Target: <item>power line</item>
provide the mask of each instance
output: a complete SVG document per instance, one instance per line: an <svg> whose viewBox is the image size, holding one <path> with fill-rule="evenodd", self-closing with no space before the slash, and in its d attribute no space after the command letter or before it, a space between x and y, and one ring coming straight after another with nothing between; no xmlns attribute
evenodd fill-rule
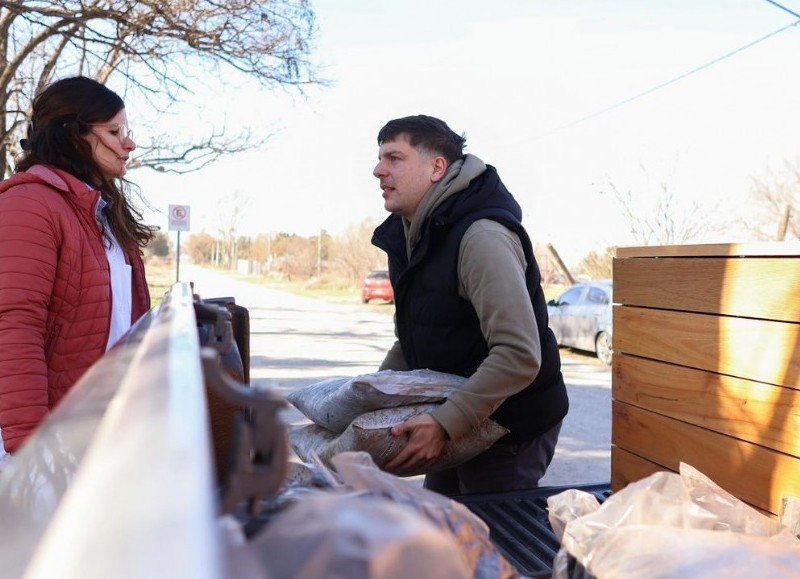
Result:
<svg viewBox="0 0 800 579"><path fill-rule="evenodd" d="M800 14L799 14L784 6L772 0L765 0L769 3L779 8L780 9L785 11L800 19Z"/></svg>
<svg viewBox="0 0 800 579"><path fill-rule="evenodd" d="M541 134L535 138L542 138L572 127L614 110L677 82L737 54L787 30L800 24L800 19L792 23L770 33L717 58L646 90L593 113L575 120L571 122L557 127L545 133ZM782 6L770 0L765 0L793 14L794 13Z"/></svg>

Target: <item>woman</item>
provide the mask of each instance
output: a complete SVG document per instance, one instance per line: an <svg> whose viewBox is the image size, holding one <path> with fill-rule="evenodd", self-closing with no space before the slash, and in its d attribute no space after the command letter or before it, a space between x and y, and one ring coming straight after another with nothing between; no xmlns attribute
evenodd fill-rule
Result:
<svg viewBox="0 0 800 579"><path fill-rule="evenodd" d="M135 147L121 97L101 84L87 77L71 77L50 84L34 99L32 116L13 177L0 184L0 430L4 450L12 455L84 373L151 307L140 251L155 230L138 222L142 216L126 199L126 163Z"/></svg>

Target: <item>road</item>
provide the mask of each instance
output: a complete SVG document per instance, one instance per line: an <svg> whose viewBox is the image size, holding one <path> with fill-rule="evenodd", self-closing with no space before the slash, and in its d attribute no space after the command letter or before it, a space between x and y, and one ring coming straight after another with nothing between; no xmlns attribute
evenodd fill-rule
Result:
<svg viewBox="0 0 800 579"><path fill-rule="evenodd" d="M392 318L393 306L388 304L361 304L357 295L348 301L333 301L303 297L237 279L218 272L181 263L181 281L193 281L195 292L203 298L234 296L237 303L249 308L251 325L251 386L270 387L283 394L306 385L334 376L352 376L375 371L394 339ZM554 460L540 484L544 486L605 482L610 480L611 380L609 367L600 364L594 356L562 349L562 366L570 397L570 412L565 420ZM290 424L304 421L305 417L292 407L282 417Z"/></svg>

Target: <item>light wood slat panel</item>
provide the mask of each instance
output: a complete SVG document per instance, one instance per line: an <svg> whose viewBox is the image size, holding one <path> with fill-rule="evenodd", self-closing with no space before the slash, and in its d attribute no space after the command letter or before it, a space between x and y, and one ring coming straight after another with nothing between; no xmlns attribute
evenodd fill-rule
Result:
<svg viewBox="0 0 800 579"><path fill-rule="evenodd" d="M615 355L613 361L612 398L670 417L740 439L800 457L800 391L774 385L746 380L718 374L625 355Z"/></svg>
<svg viewBox="0 0 800 579"><path fill-rule="evenodd" d="M649 461L616 446L612 446L611 451L611 488L612 492L617 492L629 484L640 480L656 472L669 470L659 464Z"/></svg>
<svg viewBox="0 0 800 579"><path fill-rule="evenodd" d="M618 401L612 401L612 444L653 462L664 465L671 470L678 470L680 461L690 464L710 478L718 485L743 501L774 514L779 513L781 496L800 496L800 459L716 433L641 409Z"/></svg>
<svg viewBox="0 0 800 579"><path fill-rule="evenodd" d="M800 388L800 324L660 310L614 305L613 314L614 333L613 344L614 352L630 354L762 382Z"/></svg>
<svg viewBox="0 0 800 579"><path fill-rule="evenodd" d="M610 485L612 492L616 492L622 489L629 484L640 480L660 471L675 472L665 468L653 462L649 461L616 446L612 446L611 452L612 476ZM748 505L760 513L776 520L778 516L770 512L752 505Z"/></svg>
<svg viewBox="0 0 800 579"><path fill-rule="evenodd" d="M800 257L794 258L693 258L614 259L614 302L622 304L676 310L800 322Z"/></svg>
<svg viewBox="0 0 800 579"><path fill-rule="evenodd" d="M755 242L757 243L707 244L629 247L620 247L616 249L615 257L673 257L677 256L696 257L757 256L800 256L800 243L796 242Z"/></svg>

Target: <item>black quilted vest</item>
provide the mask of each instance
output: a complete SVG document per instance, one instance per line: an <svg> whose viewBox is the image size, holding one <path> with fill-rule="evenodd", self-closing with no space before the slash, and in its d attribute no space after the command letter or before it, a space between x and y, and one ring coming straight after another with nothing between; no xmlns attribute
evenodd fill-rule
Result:
<svg viewBox="0 0 800 579"><path fill-rule="evenodd" d="M548 315L539 272L530 240L520 221L522 210L506 189L493 167L487 166L487 170L471 181L467 189L452 196L439 205L424 222L420 239L409 260L406 255L404 230L401 218L392 214L375 231L371 243L387 252L390 277L394 291L398 337L409 369L425 368L470 377L488 354L488 346L481 332L478 318L471 304L458 295L457 259L460 241L471 224L479 219L493 219L519 235L527 259L526 279L528 291L537 321L542 353L542 365L534 381L524 390L506 400L491 417L511 431L502 442L516 442L532 439L551 428L567 414L568 399L560 368L560 359L554 335L548 326Z"/></svg>

